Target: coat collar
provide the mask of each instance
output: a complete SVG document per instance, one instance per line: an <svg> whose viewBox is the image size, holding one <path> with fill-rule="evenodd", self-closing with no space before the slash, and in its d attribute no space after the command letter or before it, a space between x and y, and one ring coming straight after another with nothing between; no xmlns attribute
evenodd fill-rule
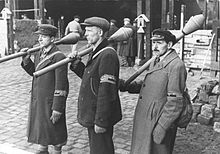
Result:
<svg viewBox="0 0 220 154"><path fill-rule="evenodd" d="M153 69L148 70L147 73L148 74L161 69L167 66L170 62L179 57L175 50L173 48L172 51L165 57L153 67L151 68Z"/></svg>
<svg viewBox="0 0 220 154"><path fill-rule="evenodd" d="M54 55L55 52L59 51L59 50L54 44L51 49L48 51L47 56L38 63L36 67L36 71L45 67L50 63L51 63L51 55ZM42 53L44 51L41 51L41 55Z"/></svg>
<svg viewBox="0 0 220 154"><path fill-rule="evenodd" d="M90 62L91 64L91 62L96 56L94 55L97 55L99 51L103 49L104 48L109 45L109 44L106 38L95 48L96 49L89 54L89 58L87 62L87 66Z"/></svg>

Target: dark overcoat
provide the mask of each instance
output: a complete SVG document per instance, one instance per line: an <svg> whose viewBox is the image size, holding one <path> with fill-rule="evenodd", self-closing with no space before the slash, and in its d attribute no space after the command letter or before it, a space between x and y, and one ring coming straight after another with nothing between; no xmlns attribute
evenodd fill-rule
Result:
<svg viewBox="0 0 220 154"><path fill-rule="evenodd" d="M131 154L155 154L152 144L155 144L153 140L152 135L154 129L158 123L162 126L165 131L168 131L171 127L176 126L175 123L176 120L179 116L182 110L183 104L182 94L185 88L186 75L187 75L184 63L180 59L177 54L174 50L170 53L162 60L153 67L146 72L145 78L141 85L134 82L130 85L129 89L131 89L133 93L140 91L139 97L135 112L132 139ZM166 147L167 151L160 151L163 153L170 153L170 150L172 150L172 147ZM165 139L162 143L166 143ZM174 96L168 94L170 94L176 95ZM171 144L167 146L172 146Z"/></svg>
<svg viewBox="0 0 220 154"><path fill-rule="evenodd" d="M134 39L136 33L135 32L135 28L130 24L123 26L126 28L131 28L133 32L132 36L130 37L126 40L119 42L118 48L118 52L120 56L131 57L135 57L136 55L137 54L135 49L136 49L134 45L134 41L135 37Z"/></svg>
<svg viewBox="0 0 220 154"><path fill-rule="evenodd" d="M90 55L87 63L85 66L81 61L75 68L71 65L70 69L75 72L78 76L82 78L82 80L78 100L78 121L82 126L86 127L90 127L95 125L95 124L101 127L107 128L112 126L122 119L122 117L120 101L118 93L119 69L119 62L117 54L113 48L108 46L107 40L105 38L99 45Z"/></svg>
<svg viewBox="0 0 220 154"><path fill-rule="evenodd" d="M68 93L69 83L68 85L67 70L67 65L64 65L43 75L39 77L33 77L31 95L31 101L29 111L28 130L27 132L28 142L44 145L56 145L64 143L67 141L67 134L66 121L65 114L66 100ZM44 59L40 61L40 56L42 51L37 52L34 58L34 62L31 60L26 64L23 63L21 64L23 68L29 75L33 76L33 72L40 70L65 58L65 55L59 51L59 49L54 45L47 55ZM57 123L53 124L50 119L53 110L55 110L62 113L61 117Z"/></svg>

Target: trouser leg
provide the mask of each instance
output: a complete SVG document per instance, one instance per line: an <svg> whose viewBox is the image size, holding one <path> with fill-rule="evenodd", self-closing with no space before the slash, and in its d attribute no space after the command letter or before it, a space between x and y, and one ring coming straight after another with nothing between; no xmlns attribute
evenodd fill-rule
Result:
<svg viewBox="0 0 220 154"><path fill-rule="evenodd" d="M95 133L94 128L95 127L89 127L88 130L89 140L90 150L90 154L114 154L114 146L112 138L113 134L113 126L110 127L106 129L108 130L104 133Z"/></svg>
<svg viewBox="0 0 220 154"><path fill-rule="evenodd" d="M62 146L54 146L54 150L53 154L61 154L62 150Z"/></svg>
<svg viewBox="0 0 220 154"><path fill-rule="evenodd" d="M36 153L37 154L49 154L48 150L48 146L43 145L39 145L38 150Z"/></svg>

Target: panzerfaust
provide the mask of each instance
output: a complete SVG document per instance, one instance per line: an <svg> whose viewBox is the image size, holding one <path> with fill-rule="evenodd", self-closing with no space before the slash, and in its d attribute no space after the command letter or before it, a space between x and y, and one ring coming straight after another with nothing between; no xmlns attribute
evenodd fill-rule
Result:
<svg viewBox="0 0 220 154"><path fill-rule="evenodd" d="M176 36L176 42L183 38L185 34L186 35L187 35L199 29L202 25L205 20L205 16L204 18L203 14L197 14L199 15L192 16L188 21L181 31L182 33L178 36ZM155 60L156 56L154 56L150 59L143 65L129 78L125 81L125 85L128 85L130 83L136 78L145 70L149 67L150 63Z"/></svg>
<svg viewBox="0 0 220 154"><path fill-rule="evenodd" d="M38 47L34 47L27 50L27 52L18 52L18 53L7 56L0 58L0 63L16 58L27 55L28 54L29 54L39 51L42 47L40 46L36 46ZM65 36L59 40L55 41L56 46L57 45L62 44L76 44L74 43L78 42L80 36L78 34L74 33L69 33L69 34Z"/></svg>
<svg viewBox="0 0 220 154"><path fill-rule="evenodd" d="M120 41L127 40L128 38L132 36L133 32L134 31L130 28L121 27L121 28L112 35L108 40L109 41L117 41L115 42ZM73 59L69 57L66 58L56 63L44 68L40 70L35 72L33 75L36 77L38 77L46 73L59 67L72 61L73 61ZM92 47L85 47L87 48L78 52L78 56L82 57L83 56L87 54L92 51Z"/></svg>

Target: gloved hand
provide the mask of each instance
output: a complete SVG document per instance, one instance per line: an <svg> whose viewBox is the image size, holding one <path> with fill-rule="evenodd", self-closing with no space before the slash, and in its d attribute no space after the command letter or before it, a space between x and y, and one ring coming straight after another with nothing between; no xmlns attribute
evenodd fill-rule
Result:
<svg viewBox="0 0 220 154"><path fill-rule="evenodd" d="M22 52L28 53L22 56L22 61L25 63L27 63L30 59L31 56L30 53L26 52L28 51L28 48L23 48L19 51Z"/></svg>
<svg viewBox="0 0 220 154"><path fill-rule="evenodd" d="M119 83L118 87L121 92L125 92L128 91L127 86L125 84L125 80L121 79L119 79Z"/></svg>
<svg viewBox="0 0 220 154"><path fill-rule="evenodd" d="M54 125L58 120L59 120L62 114L63 113L61 113L57 111L53 110L52 114L50 118L50 119Z"/></svg>
<svg viewBox="0 0 220 154"><path fill-rule="evenodd" d="M153 141L158 144L161 144L163 140L164 139L166 134L166 130L158 123L154 129L153 132Z"/></svg>
<svg viewBox="0 0 220 154"><path fill-rule="evenodd" d="M77 66L80 61L81 61L81 57L79 56L78 55L77 51L71 53L67 56L72 59L71 64L71 68L74 70Z"/></svg>

